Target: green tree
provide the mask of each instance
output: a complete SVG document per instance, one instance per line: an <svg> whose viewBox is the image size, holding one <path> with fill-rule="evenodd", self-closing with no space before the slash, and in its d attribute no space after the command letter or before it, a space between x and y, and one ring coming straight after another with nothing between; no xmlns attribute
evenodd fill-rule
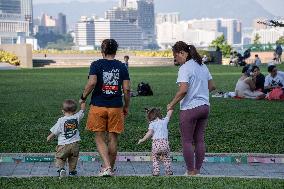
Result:
<svg viewBox="0 0 284 189"><path fill-rule="evenodd" d="M279 43L280 45L284 45L284 36L281 36L276 42L277 46Z"/></svg>
<svg viewBox="0 0 284 189"><path fill-rule="evenodd" d="M253 43L255 45L256 45L260 44L260 40L261 38L259 34L257 33L254 38Z"/></svg>
<svg viewBox="0 0 284 189"><path fill-rule="evenodd" d="M262 50L260 41L261 37L258 33L257 33L254 38L253 41L252 49L255 51L261 51Z"/></svg>
<svg viewBox="0 0 284 189"><path fill-rule="evenodd" d="M220 35L222 36L216 38L216 39L212 41L210 47L220 48L220 50L221 50L224 57L229 57L230 54L232 50L232 48L227 42L225 39L224 35Z"/></svg>
<svg viewBox="0 0 284 189"><path fill-rule="evenodd" d="M65 50L72 49L70 48L74 45L73 43L73 39L71 35L69 34L62 35L52 32L48 32L50 33L41 33L43 34L37 33L35 36L35 37L38 41L39 46L42 48L55 49L61 50Z"/></svg>

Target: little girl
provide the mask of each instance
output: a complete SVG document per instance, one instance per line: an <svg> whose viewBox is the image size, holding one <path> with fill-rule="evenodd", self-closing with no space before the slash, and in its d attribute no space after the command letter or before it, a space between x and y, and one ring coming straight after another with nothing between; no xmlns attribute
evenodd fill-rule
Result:
<svg viewBox="0 0 284 189"><path fill-rule="evenodd" d="M173 173L171 167L170 151L168 139L168 123L172 115L173 111L174 110L169 110L166 117L162 119L162 116L160 112L160 109L156 108L151 108L153 109L146 109L147 117L148 123L149 121L149 126L148 131L143 138L139 140L138 144L142 143L143 142L152 137L152 151L153 169L153 173L152 171L153 176L159 176L160 172L159 162L159 158L161 158L163 162L165 167L166 175L173 175Z"/></svg>

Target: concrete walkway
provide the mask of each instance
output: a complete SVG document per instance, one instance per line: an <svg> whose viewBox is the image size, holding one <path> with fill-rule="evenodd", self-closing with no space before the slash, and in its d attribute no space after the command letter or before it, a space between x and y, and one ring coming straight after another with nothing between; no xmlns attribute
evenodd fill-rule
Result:
<svg viewBox="0 0 284 189"><path fill-rule="evenodd" d="M237 165L225 163L205 163L201 171L201 176L210 177L233 177L256 178L273 178L284 179L284 164L250 164L252 165L243 164ZM58 176L57 169L53 162L35 162L31 163L0 163L0 177L43 177ZM117 162L116 176L151 176L151 162ZM79 162L77 168L78 176L97 176L100 167L100 163L96 162ZM182 176L185 172L185 164L182 162L173 162L173 171L175 176ZM161 175L164 175L164 171L161 165Z"/></svg>
<svg viewBox="0 0 284 189"><path fill-rule="evenodd" d="M18 67L11 65L7 63L1 63L0 61L0 70L13 70L18 69Z"/></svg>
<svg viewBox="0 0 284 189"><path fill-rule="evenodd" d="M228 177L251 178L271 178L284 179L284 162L279 162L279 160L272 159L270 154L268 157L260 156L263 158L270 158L273 162L252 162L216 161L220 158L224 160L229 157L229 153L224 156L215 155L215 162L207 162L212 156L212 154L206 157L207 159L203 165L200 177ZM24 156L25 162L22 155L22 161L18 153L17 156L9 154L0 154L0 177L43 177L58 176L57 169L50 154L46 154L49 158L41 159L43 154L39 157L33 156L33 158ZM119 156L116 166L116 176L151 176L152 164L150 157L138 155L132 156L128 155L126 156ZM96 176L100 169L101 164L99 159L92 158L88 161L85 156L81 156L77 166L78 176ZM173 167L174 176L180 176L184 175L186 169L184 160L173 159L172 165ZM161 175L164 175L164 170L161 162ZM11 157L15 160L12 162L7 161ZM136 157L140 156L141 162ZM125 157L129 157L131 159L125 159ZM282 158L281 154L280 158Z"/></svg>

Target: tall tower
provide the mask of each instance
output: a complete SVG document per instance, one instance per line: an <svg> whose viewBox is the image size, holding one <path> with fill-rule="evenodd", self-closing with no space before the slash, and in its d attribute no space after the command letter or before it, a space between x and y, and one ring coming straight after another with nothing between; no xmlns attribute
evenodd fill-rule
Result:
<svg viewBox="0 0 284 189"><path fill-rule="evenodd" d="M29 35L33 35L33 1L31 0L21 0L21 13L25 20L29 22Z"/></svg>
<svg viewBox="0 0 284 189"><path fill-rule="evenodd" d="M59 13L58 16L57 20L57 24L55 25L57 25L58 33L61 34L66 34L67 32L66 17L66 15L62 13Z"/></svg>
<svg viewBox="0 0 284 189"><path fill-rule="evenodd" d="M137 22L138 26L142 29L143 35L143 41L145 48L152 48L151 46L155 45L156 44L155 27L155 17L154 4L153 0L138 0L137 3Z"/></svg>

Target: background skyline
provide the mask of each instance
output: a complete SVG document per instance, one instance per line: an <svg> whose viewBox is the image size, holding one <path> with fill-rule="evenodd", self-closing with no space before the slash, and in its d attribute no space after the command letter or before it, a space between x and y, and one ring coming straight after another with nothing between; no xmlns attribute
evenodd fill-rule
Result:
<svg viewBox="0 0 284 189"><path fill-rule="evenodd" d="M192 0L154 0L155 6L155 13L176 12L180 13L181 20L185 20L205 18L232 18L241 20L245 28L252 26L252 21L256 18L260 18L271 19L284 17L284 13L280 10L284 5L284 1L280 0L271 0L271 4L266 0L198 0L200 1ZM46 13L51 16L55 17L60 12L66 14L69 28L72 28L82 15L87 16L95 15L100 17L104 17L104 12L114 6L118 6L118 0L34 0L34 17L41 16L42 13ZM271 10L279 10L280 11L273 11ZM49 1L49 3L45 2Z"/></svg>
<svg viewBox="0 0 284 189"><path fill-rule="evenodd" d="M276 16L284 16L284 13L282 8L284 7L284 1L282 0L254 0L258 3L266 10L272 14ZM33 0L34 5L39 4L58 4L62 3L81 2L108 2L112 4L118 2L118 0ZM154 0L155 4L158 8L162 2L163 1L155 0ZM246 0L225 0L227 1L234 2L238 2L240 3ZM182 1L180 0L163 0L165 1L180 2ZM215 1L217 2L219 0L206 0L209 1L213 2Z"/></svg>

